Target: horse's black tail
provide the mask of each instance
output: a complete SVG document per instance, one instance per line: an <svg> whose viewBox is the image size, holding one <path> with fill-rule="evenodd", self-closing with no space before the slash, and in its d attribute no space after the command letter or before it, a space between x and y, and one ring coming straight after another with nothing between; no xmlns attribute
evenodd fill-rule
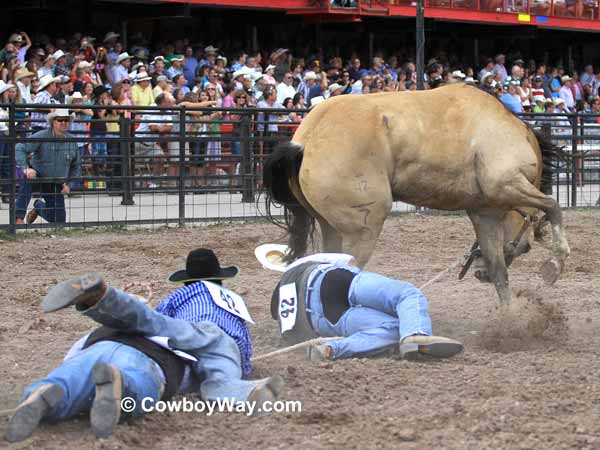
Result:
<svg viewBox="0 0 600 450"><path fill-rule="evenodd" d="M290 253L286 256L286 260L292 260L304 255L307 249L308 238L313 236L315 220L302 204L300 199L295 196L291 188L292 184L296 186L296 192L302 196L298 180L298 176L303 157L303 146L291 141L277 146L273 153L269 155L265 162L263 172L263 185L266 193L265 204L267 217L269 221L283 228L288 232ZM280 206L284 206L284 222L280 221L272 215L271 206Z"/></svg>
<svg viewBox="0 0 600 450"><path fill-rule="evenodd" d="M562 148L553 144L548 136L541 129L534 129L533 131L537 139L540 146L542 157L542 170L540 188L539 188L541 192L547 195L552 195L553 175L558 167L558 160L563 159L568 155L562 151Z"/></svg>

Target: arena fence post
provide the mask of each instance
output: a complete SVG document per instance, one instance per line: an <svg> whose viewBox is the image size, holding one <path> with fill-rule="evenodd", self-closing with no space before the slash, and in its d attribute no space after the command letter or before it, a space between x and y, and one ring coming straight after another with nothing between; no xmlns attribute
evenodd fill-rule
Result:
<svg viewBox="0 0 600 450"><path fill-rule="evenodd" d="M178 173L178 205L179 209L178 216L178 225L182 228L185 224L185 156L186 134L186 119L185 106L182 106L179 112L179 159L178 164L179 168Z"/></svg>
<svg viewBox="0 0 600 450"><path fill-rule="evenodd" d="M571 179L571 207L577 207L577 192L578 178L577 169L578 161L577 154L578 128L579 115L577 112L571 121L571 129L572 127L571 136L571 142L572 154L573 158L570 159L571 171L572 174Z"/></svg>
<svg viewBox="0 0 600 450"><path fill-rule="evenodd" d="M9 112L8 124L9 132L9 143L8 141L9 149L10 161L9 165L10 169L10 177L9 175L10 182L9 205L9 226L8 230L10 234L15 235L16 233L16 183L17 185L16 171L16 110L15 112L16 105L12 102L9 106Z"/></svg>
<svg viewBox="0 0 600 450"><path fill-rule="evenodd" d="M242 183L242 203L252 203L255 201L253 188L254 184L254 164L251 145L250 147L249 138L250 118L248 114L244 114L241 119L240 130L241 153L242 157L241 165Z"/></svg>
<svg viewBox="0 0 600 450"><path fill-rule="evenodd" d="M120 140L119 144L121 147L121 175L123 191L121 205L128 206L135 204L132 193L132 181L130 177L131 169L131 157L130 146L131 126L131 120L124 117L119 117Z"/></svg>

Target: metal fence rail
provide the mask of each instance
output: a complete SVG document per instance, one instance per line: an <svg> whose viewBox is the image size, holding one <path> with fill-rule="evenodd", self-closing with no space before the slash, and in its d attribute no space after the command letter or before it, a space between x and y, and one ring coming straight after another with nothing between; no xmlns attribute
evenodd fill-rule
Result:
<svg viewBox="0 0 600 450"><path fill-rule="evenodd" d="M308 110L203 108L178 106L169 108L149 107L52 105L53 108L69 108L76 113L69 137L46 136L40 139L32 129L31 113L43 111L43 105L0 105L8 111L8 119L0 122L8 132L0 135L0 180L4 202L0 207L0 229L14 234L18 229L112 225L177 224L257 219L263 216L262 205L257 201L262 189L262 169L265 158L279 141L289 140ZM560 163L553 176L553 194L563 207L597 207L600 194L600 127L597 116L580 114L521 114L521 119L543 129L548 137L574 157ZM46 177L26 180L17 163L18 155L41 146L46 157L52 158L53 145L75 143L81 156L81 176L54 179ZM29 225L19 221L35 203L26 202L27 189L34 199L41 192L58 209L55 202L65 197L65 219L48 222L40 219ZM393 206L393 212L424 211L396 201ZM104 110L102 117L85 117L78 109ZM60 187L63 182L71 185L71 194L63 196L58 188L48 189L48 185ZM171 127L166 131L156 132L162 124Z"/></svg>

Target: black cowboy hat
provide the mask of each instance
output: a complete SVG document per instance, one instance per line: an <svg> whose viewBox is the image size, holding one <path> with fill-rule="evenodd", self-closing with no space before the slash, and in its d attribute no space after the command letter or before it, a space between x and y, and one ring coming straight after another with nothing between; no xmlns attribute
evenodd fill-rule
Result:
<svg viewBox="0 0 600 450"><path fill-rule="evenodd" d="M200 248L192 251L188 254L186 262L186 269L174 272L168 279L172 282L187 282L203 280L220 280L236 276L238 272L238 268L234 266L226 267L222 268L216 256L212 250Z"/></svg>

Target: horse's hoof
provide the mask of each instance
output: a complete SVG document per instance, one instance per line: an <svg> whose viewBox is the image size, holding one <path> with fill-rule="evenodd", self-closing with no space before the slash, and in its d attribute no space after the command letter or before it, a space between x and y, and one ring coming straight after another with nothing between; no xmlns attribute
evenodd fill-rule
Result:
<svg viewBox="0 0 600 450"><path fill-rule="evenodd" d="M545 283L548 285L553 285L557 280L562 272L563 265L560 261L555 258L550 258L541 266L540 271Z"/></svg>
<svg viewBox="0 0 600 450"><path fill-rule="evenodd" d="M480 282L485 283L491 283L492 281L487 271L488 270L475 270L474 275Z"/></svg>

